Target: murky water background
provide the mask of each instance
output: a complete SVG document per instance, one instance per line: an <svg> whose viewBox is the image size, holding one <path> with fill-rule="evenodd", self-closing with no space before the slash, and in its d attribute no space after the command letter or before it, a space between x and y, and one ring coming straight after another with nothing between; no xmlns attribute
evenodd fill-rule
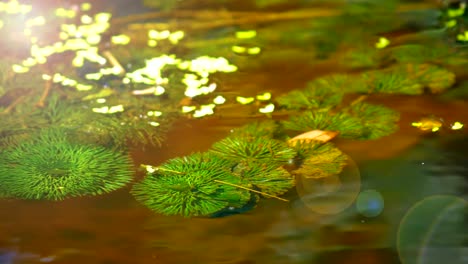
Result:
<svg viewBox="0 0 468 264"><path fill-rule="evenodd" d="M355 161L361 175L361 190L374 189L382 195L384 202L383 212L375 217L365 217L357 211L355 204L337 215L320 215L308 209L292 189L286 196L290 203L273 200L262 200L255 209L243 214L214 219L172 217L157 215L135 201L129 193L129 187L104 196L70 199L60 202L38 201L0 200L0 264L55 263L123 264L128 263L233 263L240 264L263 263L347 263L372 264L400 263L396 247L397 232L401 221L406 212L420 200L437 194L452 195L466 199L468 169L466 162L468 151L468 135L465 131L448 131L427 135L411 126L411 122L430 114L442 118L448 123L458 121L468 124L468 102L463 100L442 100L436 96L391 96L375 95L368 101L385 105L401 112L400 129L397 133L379 140L367 141L335 140L336 145ZM216 141L228 135L231 129L255 120L239 107L234 106L225 108L224 115L197 120L181 120L176 124L161 148L132 149L135 164L160 164L168 159L189 154L195 151L205 151ZM244 72L227 76L222 84L239 92L268 90L277 95L304 85L307 80L336 71L336 66L332 61L313 63L293 60L286 63L269 64L254 72ZM140 180L144 175L139 171L135 180Z"/></svg>

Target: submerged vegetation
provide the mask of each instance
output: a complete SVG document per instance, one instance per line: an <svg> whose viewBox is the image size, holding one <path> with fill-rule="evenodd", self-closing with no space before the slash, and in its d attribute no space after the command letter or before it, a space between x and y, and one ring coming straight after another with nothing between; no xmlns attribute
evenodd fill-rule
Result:
<svg viewBox="0 0 468 264"><path fill-rule="evenodd" d="M6 54L0 61L0 197L60 200L68 197L100 194L120 188L131 180L132 169L126 153L131 146L161 146L175 120L222 116L224 108L249 108L253 116L264 119L233 130L229 136L213 144L209 151L172 159L158 166L147 166L147 177L135 184L131 192L137 200L152 210L166 215L213 216L229 211L246 211L263 198L287 199L279 197L293 188L298 177L320 179L340 174L350 159L331 143L312 139L293 144L289 140L297 134L315 130L337 133L339 137L347 139L372 140L390 135L398 129L399 112L384 106L371 103L374 94L397 94L410 96L441 93L460 85L466 88L466 82L456 83L456 68L468 66L465 7L415 7L394 1L332 1L333 9L308 8L315 1L292 1L297 5L304 5L304 9L290 9L291 1L247 1L247 6L258 6L263 12L248 12L234 8L230 11L184 10L192 1L143 1L147 6L160 8L164 11L113 18L111 13L95 12L89 3L52 9L23 21L22 17L30 13L32 6L12 1L0 3L0 12L9 18L0 22L0 30L3 34L1 52ZM241 79L245 72L262 70L267 65L285 61L293 61L299 58L307 64L332 59L339 61L337 67L347 71L310 78L303 87L286 87L279 96L268 90L258 94L230 90L228 82L221 81L227 74ZM231 0L209 0L214 4L231 7L237 4ZM22 25L23 36L16 38L11 35ZM403 30L408 24L414 27L410 33ZM40 33L47 23L49 30Z"/></svg>

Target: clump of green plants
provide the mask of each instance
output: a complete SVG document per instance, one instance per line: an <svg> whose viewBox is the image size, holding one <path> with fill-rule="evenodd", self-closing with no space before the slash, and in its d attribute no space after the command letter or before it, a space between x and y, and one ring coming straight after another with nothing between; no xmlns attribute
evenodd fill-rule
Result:
<svg viewBox="0 0 468 264"><path fill-rule="evenodd" d="M148 174L145 179L133 187L132 193L136 199L152 210L167 215L182 215L186 217L199 216L209 216L227 208L241 208L251 200L251 193L247 190L235 186L242 186L241 179L235 176L229 171L233 163L219 157L205 153L196 153L188 156L173 159L168 161Z"/></svg>
<svg viewBox="0 0 468 264"><path fill-rule="evenodd" d="M367 84L369 93L394 93L414 95L419 94L423 94L426 90L432 93L440 93L449 88L455 83L455 75L451 72L441 67L429 64L399 64L394 66L380 70L365 72L362 76Z"/></svg>
<svg viewBox="0 0 468 264"><path fill-rule="evenodd" d="M341 103L343 97L346 90L349 90L351 85L359 85L354 81L352 80L350 76L343 74L336 74L322 77L308 83L305 89L292 91L280 97L276 98L277 103L283 108L295 110L327 108L336 106Z"/></svg>
<svg viewBox="0 0 468 264"><path fill-rule="evenodd" d="M295 156L295 152L283 142L277 140L264 138L265 137L228 137L213 144L211 151L222 157L233 161L237 163L242 162L248 164L255 162L263 163L266 162L275 164L279 166L288 163L286 162Z"/></svg>
<svg viewBox="0 0 468 264"><path fill-rule="evenodd" d="M62 131L53 129L47 129L29 137L26 141L20 142L0 151L0 196L24 199L35 199L62 200L66 198L91 195L98 195L116 190L124 186L131 181L133 174L132 163L127 155L107 149L101 146L78 144L67 139L68 135Z"/></svg>
<svg viewBox="0 0 468 264"><path fill-rule="evenodd" d="M290 130L302 132L313 130L326 130L339 132L339 136L343 138L356 139L374 139L391 134L398 129L397 122L399 119L399 114L395 111L385 107L366 103L359 102L343 109L337 112L327 111L329 109L313 111L306 111L296 116L291 116L289 120L284 121L284 127Z"/></svg>

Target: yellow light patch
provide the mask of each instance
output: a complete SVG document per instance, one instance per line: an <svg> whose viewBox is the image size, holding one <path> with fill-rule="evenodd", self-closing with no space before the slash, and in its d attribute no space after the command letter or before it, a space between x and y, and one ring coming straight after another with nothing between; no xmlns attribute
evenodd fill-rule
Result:
<svg viewBox="0 0 468 264"><path fill-rule="evenodd" d="M141 166L149 173L153 173L157 171L159 169L156 167L152 167L154 166L142 164Z"/></svg>
<svg viewBox="0 0 468 264"><path fill-rule="evenodd" d="M251 47L253 48L249 48L247 51L248 54L251 55L256 55L260 53L261 52L261 48L259 47Z"/></svg>
<svg viewBox="0 0 468 264"><path fill-rule="evenodd" d="M461 124L463 123L456 121L458 122L454 122L451 126L451 129L454 130L458 130L463 128L464 124Z"/></svg>
<svg viewBox="0 0 468 264"><path fill-rule="evenodd" d="M252 103L255 99L254 97L245 97L237 96L236 99L237 102L244 105Z"/></svg>
<svg viewBox="0 0 468 264"><path fill-rule="evenodd" d="M245 53L247 50L247 48L243 46L239 46L235 45L231 47L231 50L235 53Z"/></svg>
<svg viewBox="0 0 468 264"><path fill-rule="evenodd" d="M162 112L158 111L148 111L147 114L147 116L154 117L152 116L157 117L158 117L162 115Z"/></svg>
<svg viewBox="0 0 468 264"><path fill-rule="evenodd" d="M31 58L28 58L22 62L22 65L26 67L31 67L37 64L37 61L35 59Z"/></svg>
<svg viewBox="0 0 468 264"><path fill-rule="evenodd" d="M43 74L42 77L43 80L51 80L52 78L53 77L47 74Z"/></svg>
<svg viewBox="0 0 468 264"><path fill-rule="evenodd" d="M387 38L383 37L380 37L378 41L375 45L376 48L378 49L382 49L386 47L390 44L390 42Z"/></svg>
<svg viewBox="0 0 468 264"><path fill-rule="evenodd" d="M40 56L39 56L35 58L36 62L39 64L45 64L47 61L46 57Z"/></svg>
<svg viewBox="0 0 468 264"><path fill-rule="evenodd" d="M267 92L263 93L265 94L261 94L256 96L257 100L264 101L270 100L271 98L271 93Z"/></svg>
<svg viewBox="0 0 468 264"><path fill-rule="evenodd" d="M214 112L215 104L211 104L207 105L202 105L198 111L197 109L193 115L193 117L197 118L202 117L207 115L211 115L215 113Z"/></svg>
<svg viewBox="0 0 468 264"><path fill-rule="evenodd" d="M226 100L223 96L219 95L213 99L213 102L216 104L221 105L219 104L223 104L227 101Z"/></svg>
<svg viewBox="0 0 468 264"><path fill-rule="evenodd" d="M26 27L39 26L40 26L44 25L46 21L44 17L43 16L40 16L33 18L26 21Z"/></svg>
<svg viewBox="0 0 468 264"><path fill-rule="evenodd" d="M95 15L95 21L98 23L102 23L100 24L106 23L110 20L111 16L111 14L109 13L99 13Z"/></svg>
<svg viewBox="0 0 468 264"><path fill-rule="evenodd" d="M157 41L152 39L148 40L148 46L151 47L156 47L157 45Z"/></svg>
<svg viewBox="0 0 468 264"><path fill-rule="evenodd" d="M160 123L153 121L152 121L148 123L152 126L156 126L154 127L160 126Z"/></svg>
<svg viewBox="0 0 468 264"><path fill-rule="evenodd" d="M250 39L256 37L257 33L255 30L250 30L246 31L238 31L235 33L236 37L236 38L241 39Z"/></svg>
<svg viewBox="0 0 468 264"><path fill-rule="evenodd" d="M460 41L464 42L468 42L468 31L465 31L464 34L458 34L457 36L457 40Z"/></svg>
<svg viewBox="0 0 468 264"><path fill-rule="evenodd" d="M161 86L157 86L156 85L154 94L159 96L160 95L164 94L165 92L165 88Z"/></svg>
<svg viewBox="0 0 468 264"><path fill-rule="evenodd" d="M96 99L96 102L99 103L105 103L106 101L106 99L104 98L100 98Z"/></svg>
<svg viewBox="0 0 468 264"><path fill-rule="evenodd" d="M457 25L457 21L454 19L451 20L447 21L446 20L445 25L448 29L449 28L455 27Z"/></svg>
<svg viewBox="0 0 468 264"><path fill-rule="evenodd" d="M112 36L111 41L113 44L118 45L126 45L130 43L130 37L122 34L123 35L120 35Z"/></svg>
<svg viewBox="0 0 468 264"><path fill-rule="evenodd" d="M29 71L29 68L27 67L22 66L22 65L15 64L12 66L12 70L16 73L25 73Z"/></svg>
<svg viewBox="0 0 468 264"><path fill-rule="evenodd" d="M91 4L87 2L88 3L82 3L80 7L81 10L84 11L89 11L92 7L92 5Z"/></svg>
<svg viewBox="0 0 468 264"><path fill-rule="evenodd" d="M275 107L273 103L269 104L264 107L259 109L259 112L262 113L272 113L274 111Z"/></svg>
<svg viewBox="0 0 468 264"><path fill-rule="evenodd" d="M76 88L79 91L87 91L92 89L93 87L92 85L78 84L77 83Z"/></svg>
<svg viewBox="0 0 468 264"><path fill-rule="evenodd" d="M96 34L92 34L94 35L89 35L86 39L86 40L89 44L94 45L99 44L101 40L101 36Z"/></svg>
<svg viewBox="0 0 468 264"><path fill-rule="evenodd" d="M116 113L119 112L123 112L124 110L124 109L123 105L115 105L117 106L112 106L110 107L106 106L97 108L93 108L92 111L97 113L110 114Z"/></svg>
<svg viewBox="0 0 468 264"><path fill-rule="evenodd" d="M170 34L169 38L168 38L171 43L171 44L176 45L179 41L179 40L183 39L185 33L182 31L177 31L175 32Z"/></svg>
<svg viewBox="0 0 468 264"><path fill-rule="evenodd" d="M81 16L80 21L81 19L81 23L86 24L91 24L93 22L93 18L91 16L84 14L86 15Z"/></svg>
<svg viewBox="0 0 468 264"><path fill-rule="evenodd" d="M99 72L97 73L90 73L85 75L85 78L89 80L99 80L103 75L103 74Z"/></svg>
<svg viewBox="0 0 468 264"><path fill-rule="evenodd" d="M196 106L183 106L182 109L182 113L188 113L194 111L196 108Z"/></svg>
<svg viewBox="0 0 468 264"><path fill-rule="evenodd" d="M456 9L448 9L447 12L448 17L452 18L462 16L464 14L465 10L466 7L462 6L460 8Z"/></svg>

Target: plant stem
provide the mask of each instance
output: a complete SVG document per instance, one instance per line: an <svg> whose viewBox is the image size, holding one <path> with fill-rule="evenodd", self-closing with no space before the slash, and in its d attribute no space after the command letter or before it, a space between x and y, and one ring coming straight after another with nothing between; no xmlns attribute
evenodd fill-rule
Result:
<svg viewBox="0 0 468 264"><path fill-rule="evenodd" d="M262 192L258 191L248 188L238 185L222 181L218 180L213 180L216 182L232 186L243 189L260 194L266 196L274 198L282 201L289 202L289 200L285 199L272 195Z"/></svg>
<svg viewBox="0 0 468 264"><path fill-rule="evenodd" d="M51 88L52 82L51 80L47 80L45 83L45 86L42 95L39 100L36 104L37 107L43 108L45 105L45 103L44 103L49 93Z"/></svg>

